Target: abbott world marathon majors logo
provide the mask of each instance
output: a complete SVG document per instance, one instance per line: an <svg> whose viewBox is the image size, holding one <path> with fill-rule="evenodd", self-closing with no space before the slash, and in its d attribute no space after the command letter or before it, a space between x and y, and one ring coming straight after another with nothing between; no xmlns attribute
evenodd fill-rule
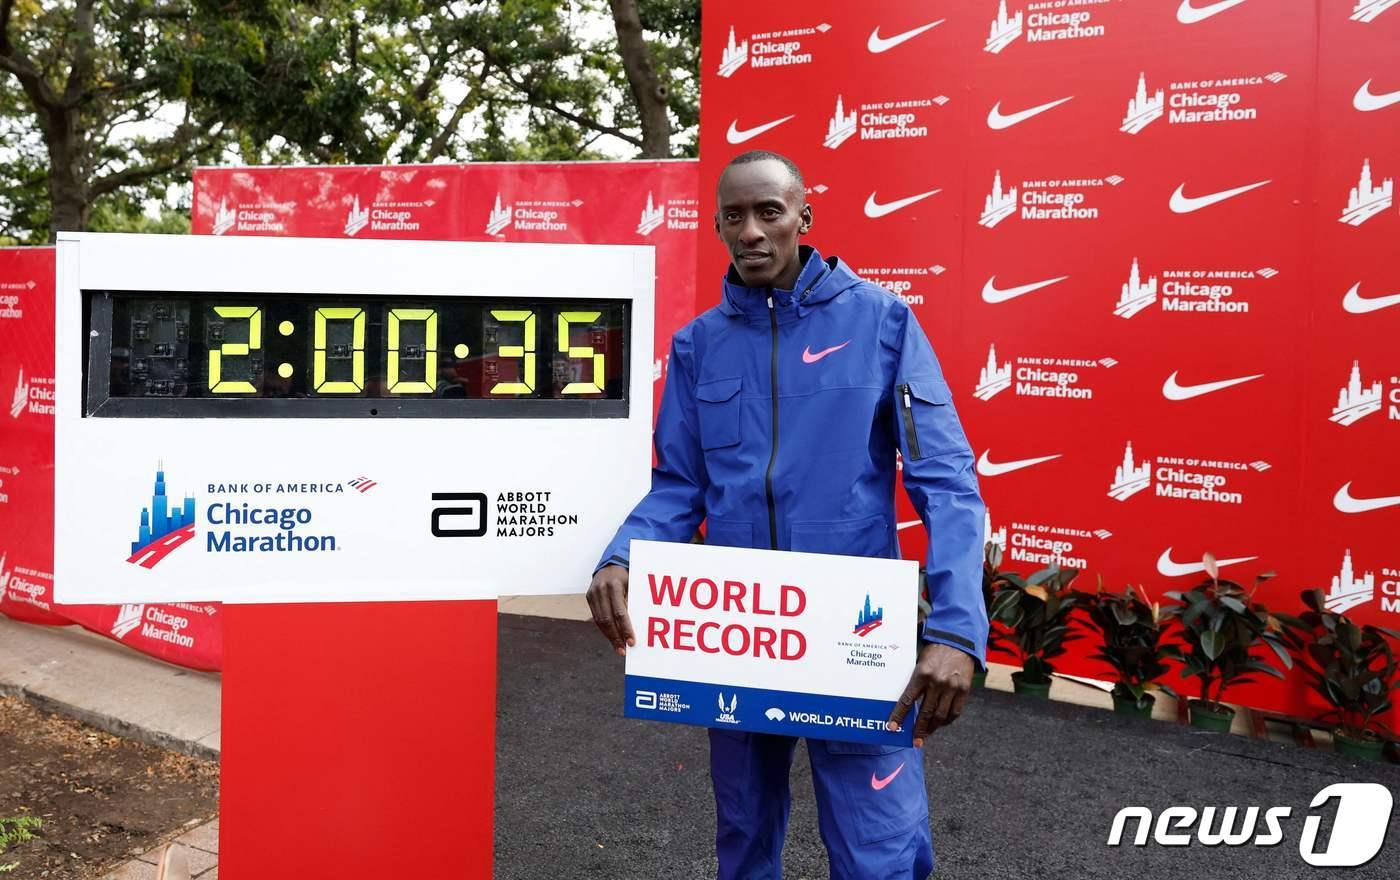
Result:
<svg viewBox="0 0 1400 880"><path fill-rule="evenodd" d="M10 399L9 413L12 418L18 419L26 414L52 417L55 412L55 401L54 380L50 377L26 377L24 368L21 364Z"/></svg>
<svg viewBox="0 0 1400 880"><path fill-rule="evenodd" d="M1116 0L1044 0L1030 3L1022 9L1013 4L1009 9L1007 0L999 0L995 17L984 45L984 52L999 54L1014 43L1022 40L1030 44L1056 43L1104 38L1108 28L1097 20L1102 11L1091 7L1105 7Z"/></svg>
<svg viewBox="0 0 1400 880"><path fill-rule="evenodd" d="M1099 220L1101 209L1097 204L1105 187L1117 187L1126 179L1116 173L1105 177L1028 179L1017 181L1004 177L998 168L977 223L990 230L1014 215L1028 221L1051 222Z"/></svg>
<svg viewBox="0 0 1400 880"><path fill-rule="evenodd" d="M1349 427L1375 414L1384 412L1384 419L1391 422L1400 421L1400 376L1390 376L1383 382L1380 378L1370 379L1365 377L1359 359L1353 361L1346 383L1340 388L1336 404L1332 409L1328 420L1343 427Z"/></svg>
<svg viewBox="0 0 1400 880"><path fill-rule="evenodd" d="M286 221L294 209L294 203L280 204L229 204L227 198L221 198L213 220L211 231L213 235L220 236L229 232L286 234Z"/></svg>
<svg viewBox="0 0 1400 880"><path fill-rule="evenodd" d="M929 294L928 288L936 279L948 270L940 264L935 264L928 266L860 266L855 271L860 277L883 288L909 305L924 305Z"/></svg>
<svg viewBox="0 0 1400 880"><path fill-rule="evenodd" d="M1173 500L1233 505L1244 504L1245 491L1239 484L1271 470L1272 466L1264 459L1247 462L1180 456L1137 457L1131 442L1126 444L1123 460L1116 465L1107 495L1120 503L1150 488L1154 496Z"/></svg>
<svg viewBox="0 0 1400 880"><path fill-rule="evenodd" d="M668 230L695 231L699 229L699 200L694 198L670 199L657 203L652 192L648 192L646 204L642 210L636 233L642 236L647 236L663 226Z"/></svg>
<svg viewBox="0 0 1400 880"><path fill-rule="evenodd" d="M432 208L436 203L433 199L402 201L377 201L362 207L359 198L355 195L348 211L343 231L346 236L353 237L365 229L375 232L416 232L421 230L422 224L418 217L421 211Z"/></svg>
<svg viewBox="0 0 1400 880"><path fill-rule="evenodd" d="M1112 358L1013 357L999 358L995 343L989 346L987 363L981 368L973 396L979 400L987 401L1008 390L1013 390L1014 396L1068 400L1094 400L1093 380L1101 375L1101 371L1116 366L1119 362Z"/></svg>
<svg viewBox="0 0 1400 880"><path fill-rule="evenodd" d="M837 95L835 108L822 142L824 147L835 150L854 136L861 141L881 141L923 139L929 138L933 112L951 100L945 95L917 98L868 102L853 104L848 108L843 95Z"/></svg>
<svg viewBox="0 0 1400 880"><path fill-rule="evenodd" d="M1150 90L1146 72L1140 74L1135 94L1130 99L1119 131L1132 135L1139 134L1157 120L1165 118L1168 125L1191 125L1254 121L1259 118L1259 103L1266 98L1260 87L1266 87L1284 82L1289 77L1279 70L1260 75L1245 75L1169 82L1168 86Z"/></svg>
<svg viewBox="0 0 1400 880"><path fill-rule="evenodd" d="M1359 867L1373 860L1383 847L1393 808L1393 796L1387 787L1377 783L1343 783L1328 784L1312 798L1299 831L1290 806L1208 806L1174 805L1156 812L1146 806L1128 806L1118 811L1112 819L1106 843L1110 847L1124 846L1147 847L1149 843L1165 847L1187 847L1196 844L1208 847L1276 847L1296 832L1298 853L1303 862L1314 867ZM1325 838L1322 829L1330 800L1337 802L1329 833Z"/></svg>
<svg viewBox="0 0 1400 880"><path fill-rule="evenodd" d="M727 45L722 49L718 73L721 78L730 78L746 66L758 71L812 64L814 60L814 45L819 37L831 29L831 25L824 22L814 26L756 32L740 40L734 26L729 29Z"/></svg>
<svg viewBox="0 0 1400 880"><path fill-rule="evenodd" d="M1279 276L1279 271L1271 267L1252 269L1232 269L1170 268L1149 274L1135 257L1125 282L1112 306L1113 314L1127 320L1156 305L1161 312L1209 315L1248 314L1251 308L1251 300L1260 287Z"/></svg>

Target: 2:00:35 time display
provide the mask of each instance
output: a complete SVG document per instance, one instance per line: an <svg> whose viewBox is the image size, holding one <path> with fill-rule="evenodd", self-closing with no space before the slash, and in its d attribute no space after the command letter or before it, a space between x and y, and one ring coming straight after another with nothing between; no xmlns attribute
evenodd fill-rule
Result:
<svg viewBox="0 0 1400 880"><path fill-rule="evenodd" d="M626 395L628 305L622 301L388 297L367 299L323 296L189 296L111 294L110 399L180 400L185 399L457 399L620 400Z"/></svg>

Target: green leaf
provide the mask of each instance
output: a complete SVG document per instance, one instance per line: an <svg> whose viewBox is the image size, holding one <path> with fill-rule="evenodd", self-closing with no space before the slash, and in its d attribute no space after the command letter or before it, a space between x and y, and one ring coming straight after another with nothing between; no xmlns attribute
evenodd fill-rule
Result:
<svg viewBox="0 0 1400 880"><path fill-rule="evenodd" d="M1227 644L1227 640L1221 633L1208 629L1200 634L1200 645L1206 657L1213 661L1219 658L1225 651Z"/></svg>

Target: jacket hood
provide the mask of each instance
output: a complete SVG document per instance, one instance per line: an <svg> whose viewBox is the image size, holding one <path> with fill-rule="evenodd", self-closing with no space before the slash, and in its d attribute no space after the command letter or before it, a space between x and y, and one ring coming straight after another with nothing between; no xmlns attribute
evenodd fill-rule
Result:
<svg viewBox="0 0 1400 880"><path fill-rule="evenodd" d="M799 249L799 257L802 261L802 269L792 289L745 286L731 264L724 278L723 293L719 308L725 315L765 315L768 311L767 297L773 296L775 307L781 310L795 309L799 318L809 310L862 283L861 279L838 257L823 258L815 248L803 244Z"/></svg>

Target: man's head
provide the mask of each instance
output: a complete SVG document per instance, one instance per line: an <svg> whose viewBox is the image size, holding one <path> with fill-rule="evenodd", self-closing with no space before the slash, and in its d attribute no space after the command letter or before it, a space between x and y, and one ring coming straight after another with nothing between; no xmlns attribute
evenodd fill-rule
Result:
<svg viewBox="0 0 1400 880"><path fill-rule="evenodd" d="M715 220L716 230L728 251L735 269L746 286L792 288L801 270L798 254L799 237L811 230L812 211L805 198L805 185L801 172L789 158L767 151L750 151L735 157L725 168L719 179Z"/></svg>

